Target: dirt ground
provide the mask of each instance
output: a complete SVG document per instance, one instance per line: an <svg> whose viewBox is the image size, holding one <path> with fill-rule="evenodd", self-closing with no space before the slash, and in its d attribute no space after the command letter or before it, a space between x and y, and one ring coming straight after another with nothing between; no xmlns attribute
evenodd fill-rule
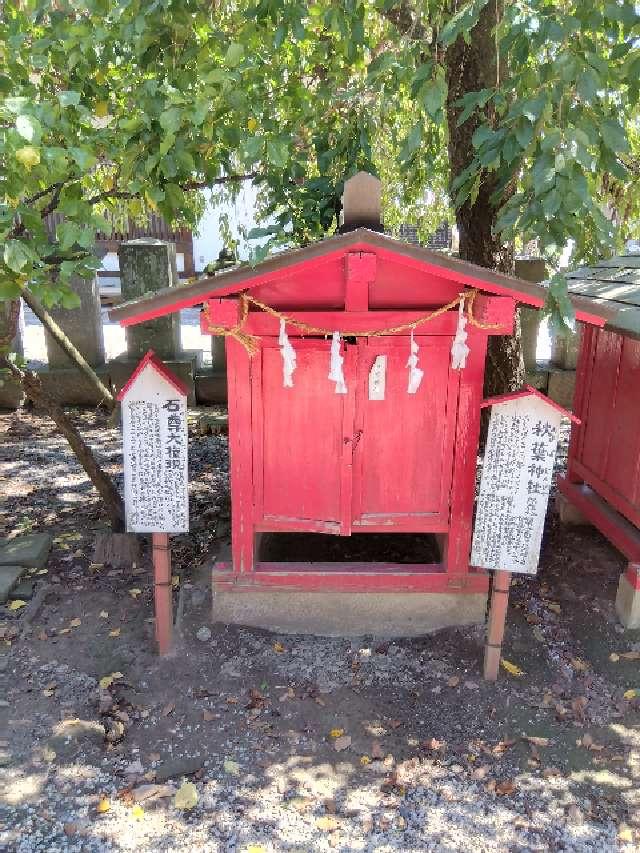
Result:
<svg viewBox="0 0 640 853"><path fill-rule="evenodd" d="M35 414L0 415L0 537L45 530L55 537L46 575L35 575L41 606L0 610L0 850L208 850L217 851L558 850L640 850L640 700L639 632L621 630L612 607L624 560L591 528L564 528L550 512L538 576L513 581L504 654L506 666L495 686L481 680L482 627L444 631L419 639L392 641L374 636L351 640L286 636L210 623L209 569L212 557L228 535L229 510L226 437L190 435L192 532L174 538L175 603L181 620L176 653L161 661L154 652L149 554L130 572L92 563L93 539L102 525L98 500L52 425ZM99 412L77 414L80 426L109 471L121 478L119 435Z"/></svg>

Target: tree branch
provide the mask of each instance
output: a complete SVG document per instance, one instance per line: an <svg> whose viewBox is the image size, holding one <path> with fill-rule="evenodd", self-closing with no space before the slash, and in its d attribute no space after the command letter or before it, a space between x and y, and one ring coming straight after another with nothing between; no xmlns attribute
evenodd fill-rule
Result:
<svg viewBox="0 0 640 853"><path fill-rule="evenodd" d="M249 173L228 175L213 179L196 181L196 180L187 181L179 185L182 190L206 189L212 186L258 179L261 177L260 172L255 171ZM86 200L86 204L93 205L111 199L131 199L140 197L140 193L133 193L125 190L111 189L95 195Z"/></svg>

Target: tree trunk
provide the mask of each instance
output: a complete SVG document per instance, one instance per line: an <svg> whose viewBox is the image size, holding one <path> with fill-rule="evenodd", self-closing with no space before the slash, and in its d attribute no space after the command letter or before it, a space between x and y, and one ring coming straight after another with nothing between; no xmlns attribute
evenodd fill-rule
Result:
<svg viewBox="0 0 640 853"><path fill-rule="evenodd" d="M43 389L41 381L37 374L32 371L20 369L4 358L5 364L11 372L21 383L28 396L49 415L68 442L74 454L84 469L102 499L111 522L113 533L121 533L124 529L124 511L123 502L113 482L101 468L94 456L92 450L86 443L77 429L58 402Z"/></svg>
<svg viewBox="0 0 640 853"><path fill-rule="evenodd" d="M110 390L104 384L76 347L72 343L62 329L32 292L26 286L22 288L22 298L50 333L56 342L95 387L102 397L101 402L111 410L116 408L117 402Z"/></svg>
<svg viewBox="0 0 640 853"><path fill-rule="evenodd" d="M457 126L461 109L454 104L466 93L494 87L502 71L494 31L500 11L500 4L491 2L484 7L477 24L471 33L469 44L461 37L447 49L445 56L448 90L446 109L449 135L448 148L452 181L468 167L474 156L472 136L479 125L493 120L492 109L476 112L463 125ZM476 197L467 199L458 209L456 214L460 243L460 256L463 260L511 274L514 268L513 245L503 243L494 229L500 207L512 190L503 192L499 204L491 200L497 186L495 173L486 171L482 176ZM485 389L486 395L496 395L519 389L525 382L525 373L521 345L519 316L517 316L513 337L491 336L489 342Z"/></svg>

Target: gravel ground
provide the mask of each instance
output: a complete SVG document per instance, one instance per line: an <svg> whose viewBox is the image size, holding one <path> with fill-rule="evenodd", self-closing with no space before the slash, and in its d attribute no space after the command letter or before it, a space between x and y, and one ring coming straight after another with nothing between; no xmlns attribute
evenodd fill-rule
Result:
<svg viewBox="0 0 640 853"><path fill-rule="evenodd" d="M392 641L372 636L354 640L286 636L210 623L209 565L228 532L228 463L225 437L190 436L192 533L174 540L175 597L182 596L184 615L175 655L160 661L152 651L152 593L147 556L130 573L92 563L92 541L101 524L99 503L63 443L44 419L24 413L0 417L0 469L5 475L0 535L13 536L29 530L50 530L55 538L41 607L25 631L25 611L0 610L0 850L15 851L318 851L634 851L640 849L640 714L637 700L624 695L640 684L637 660L619 656L640 649L640 632L621 632L611 605L622 564L619 556L592 530L564 530L550 517L539 576L514 582L504 654L523 674L502 673L496 686L481 681L482 628L447 630L429 637ZM84 413L77 422L115 478L121 477L119 438L99 413Z"/></svg>

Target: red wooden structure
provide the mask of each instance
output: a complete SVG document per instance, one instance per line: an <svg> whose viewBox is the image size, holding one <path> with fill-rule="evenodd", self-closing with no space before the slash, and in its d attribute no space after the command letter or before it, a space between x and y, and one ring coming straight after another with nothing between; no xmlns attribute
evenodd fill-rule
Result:
<svg viewBox="0 0 640 853"><path fill-rule="evenodd" d="M488 575L469 566L480 413L488 336L512 334L516 302L542 307L545 297L544 288L360 228L301 249L275 256L253 268L246 267L122 306L110 313L125 326L203 302L202 328L205 333L242 332L256 337L258 350L251 356L237 335L226 336L231 464L232 544L230 559L220 559L214 570L215 587L239 592L253 589L352 592L426 592L484 594L488 588ZM260 557L260 536L268 532L310 532L348 536L353 533L431 533L437 537L440 558L429 563L269 562ZM347 394L338 394L328 377L330 340L290 324L286 328L298 357L292 388L283 387L282 359L278 343L279 313L294 321L341 333ZM407 394L408 329L369 338L361 333L409 324L453 302L453 307L415 328L424 377L416 394ZM479 325L467 325L469 354L462 371L451 368L451 348L458 321L456 299L476 289L471 312ZM369 374L378 356L386 356L386 390L384 399L369 399ZM587 322L604 323L596 311L582 312L578 303L578 316ZM242 301L247 293L255 302Z"/></svg>
<svg viewBox="0 0 640 853"><path fill-rule="evenodd" d="M559 488L566 498L618 548L630 562L620 586L628 586L626 601L630 603L634 593L640 598L640 257L633 255L609 259L594 267L576 271L570 278L569 290L602 310L604 305L610 313L605 329L583 327L577 368L574 410L583 423L572 428L567 475L558 481ZM624 623L631 614L622 612L619 591L618 609ZM640 603L635 607L640 614Z"/></svg>

